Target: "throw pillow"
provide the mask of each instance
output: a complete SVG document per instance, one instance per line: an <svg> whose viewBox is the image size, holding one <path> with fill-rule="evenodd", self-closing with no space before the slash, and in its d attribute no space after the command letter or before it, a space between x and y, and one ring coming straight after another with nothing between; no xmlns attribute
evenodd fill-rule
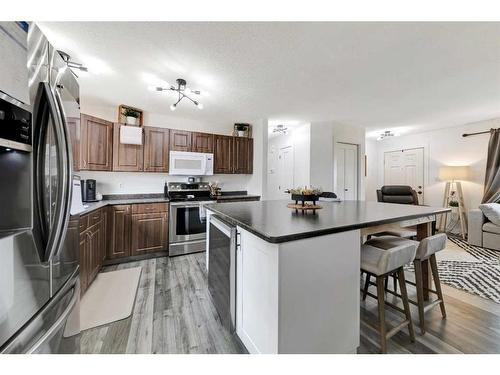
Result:
<svg viewBox="0 0 500 375"><path fill-rule="evenodd" d="M480 203L479 208L488 219L494 224L500 226L500 203L487 203L485 204L481 204Z"/></svg>

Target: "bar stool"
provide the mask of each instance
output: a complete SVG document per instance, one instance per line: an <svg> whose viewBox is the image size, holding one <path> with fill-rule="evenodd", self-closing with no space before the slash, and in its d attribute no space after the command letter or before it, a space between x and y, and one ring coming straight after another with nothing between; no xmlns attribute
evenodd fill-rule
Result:
<svg viewBox="0 0 500 375"><path fill-rule="evenodd" d="M447 237L445 233L441 233L425 238L421 241L417 249L416 256L414 262L416 283L407 282L417 287L417 303L410 301L412 303L418 305L419 315L419 320L421 332L423 335L425 332L425 313L439 304L441 312L442 318L446 319L446 312L443 295L441 287L439 275L436 258L436 253L446 248ZM437 295L437 299L425 305L424 296L423 274L422 271L423 266L428 259L436 291L428 288L428 291Z"/></svg>
<svg viewBox="0 0 500 375"><path fill-rule="evenodd" d="M373 237L365 242L365 244L369 245L385 250L405 244L413 244L417 249L419 242L398 236L390 235L383 235L379 234L375 237ZM367 299L366 298L366 294L370 285L370 277L368 274L365 279L365 284L363 292L363 300ZM393 280L393 285L394 293L397 292L397 276L392 274ZM389 276L387 276L385 280L385 289L388 290L388 280Z"/></svg>
<svg viewBox="0 0 500 375"><path fill-rule="evenodd" d="M441 310L442 318L446 319L446 313L443 295L441 287L436 258L435 254L440 251L446 248L447 237L445 233L440 233L426 238L419 242L408 240L392 236L384 236L371 239L365 243L382 249L389 249L399 244L400 245L409 241L418 245L414 261L415 275L416 282L406 281L407 283L416 287L417 293L417 302L410 300L410 303L417 305L419 313L419 322L421 333L425 335L425 313L434 307L439 304ZM430 268L436 290L424 288L428 291L437 295L437 299L427 304L424 299L423 268L427 259L430 264Z"/></svg>
<svg viewBox="0 0 500 375"><path fill-rule="evenodd" d="M378 329L365 322L369 327L378 330L380 337L381 353L386 353L387 349L387 340L395 334L407 326L411 341L415 342L415 337L411 317L408 298L405 281L403 266L414 259L416 250L416 245L410 242L384 250L364 243L361 247L361 271L367 273L368 277L374 276L376 278L377 296L367 291L365 294L378 300ZM385 301L385 292L384 283L385 277L394 273L397 275L401 291L401 295L393 293L403 301L403 309L391 303ZM385 307L386 305L404 314L406 319L398 325L387 332L385 317Z"/></svg>

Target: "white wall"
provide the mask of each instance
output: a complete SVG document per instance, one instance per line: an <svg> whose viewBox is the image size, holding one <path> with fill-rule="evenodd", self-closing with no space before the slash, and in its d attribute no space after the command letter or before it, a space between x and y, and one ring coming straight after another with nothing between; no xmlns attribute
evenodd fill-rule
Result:
<svg viewBox="0 0 500 375"><path fill-rule="evenodd" d="M334 151L335 143L341 142L358 145L358 197L364 201L365 193L364 163L365 147L365 129L329 121L330 122L315 122L311 123L311 139L310 180L310 184L317 187L321 187L325 191L336 191L335 158Z"/></svg>
<svg viewBox="0 0 500 375"><path fill-rule="evenodd" d="M267 199L286 199L285 195L279 191L278 187L280 183L280 165L278 157L280 149L287 147L292 147L293 151L293 185L286 188L310 185L310 124L306 123L295 126L289 130L287 134L274 135L268 138L267 157L268 162L267 173Z"/></svg>
<svg viewBox="0 0 500 375"><path fill-rule="evenodd" d="M164 173L117 172L89 171L81 171L76 173L83 179L95 179L97 182L97 191L103 194L127 194L150 193L163 193L164 183L169 182L186 181L188 176L174 176ZM250 184L252 177L251 175L214 175L202 177L202 181L208 181L206 182L218 181L223 190L247 190L252 194L261 194L261 190L251 187Z"/></svg>
<svg viewBox="0 0 500 375"><path fill-rule="evenodd" d="M346 125L330 121L321 122L307 123L293 128L288 135L276 136L269 139L268 150L269 167L278 165L277 157L279 149L288 145L294 147L294 186L301 186L310 185L321 188L325 191L336 191L335 157L334 155L335 143L340 142L358 145L359 150L358 165L358 197L363 200L365 196L364 169L365 141L365 129ZM271 193L277 190L279 173L271 173L268 169L268 178L267 189L273 199L280 198ZM270 156L270 147L275 147L276 153L274 162Z"/></svg>
<svg viewBox="0 0 500 375"><path fill-rule="evenodd" d="M164 173L116 172L82 171L77 173L84 179L95 179L97 183L97 191L103 194L159 193L163 192L165 182L186 180L186 176L174 176ZM253 175L216 175L204 177L202 181L219 181L223 190L246 190L251 194L263 195L265 173L263 155L267 147L267 124L265 120L249 121L252 125L252 135L254 139L254 148ZM184 119L165 115L145 112L144 125L214 133L218 134L231 135L233 128L233 124L203 122ZM117 121L117 108L109 106L85 106L83 101L80 112L99 117L109 121Z"/></svg>
<svg viewBox="0 0 500 375"><path fill-rule="evenodd" d="M488 134L474 136L463 138L462 133L478 132L500 127L500 118L459 126L392 138L381 141L367 140L368 175L366 182L366 200L376 200L375 190L383 185L384 173L384 152L410 148L424 147L424 203L433 206L442 206L445 183L438 178L440 166L449 165L470 165L470 179L462 183L466 208L477 207L482 198L484 178L489 138Z"/></svg>
<svg viewBox="0 0 500 375"><path fill-rule="evenodd" d="M308 123L300 126L294 129L292 134L294 150L294 184L296 187L301 186L306 186L310 185L310 176L311 142L311 125Z"/></svg>

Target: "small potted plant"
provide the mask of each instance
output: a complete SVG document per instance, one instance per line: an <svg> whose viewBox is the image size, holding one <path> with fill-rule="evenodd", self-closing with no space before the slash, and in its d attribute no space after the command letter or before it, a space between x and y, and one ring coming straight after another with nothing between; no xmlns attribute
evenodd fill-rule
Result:
<svg viewBox="0 0 500 375"><path fill-rule="evenodd" d="M454 200L451 200L449 203L449 207L452 208L452 212L456 212L458 209L459 205L458 201Z"/></svg>
<svg viewBox="0 0 500 375"><path fill-rule="evenodd" d="M140 113L137 111L131 108L124 108L123 113L122 111L123 117L124 115L126 119L126 123L129 125L136 125L137 123L137 118L141 117L140 116Z"/></svg>
<svg viewBox="0 0 500 375"><path fill-rule="evenodd" d="M244 137L245 136L247 131L248 131L249 125L244 123L235 123L235 130L237 131L237 135L240 137Z"/></svg>

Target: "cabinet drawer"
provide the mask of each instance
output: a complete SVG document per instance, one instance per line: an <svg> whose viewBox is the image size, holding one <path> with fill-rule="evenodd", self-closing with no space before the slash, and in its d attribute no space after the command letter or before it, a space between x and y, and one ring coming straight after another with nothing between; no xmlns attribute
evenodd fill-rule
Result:
<svg viewBox="0 0 500 375"><path fill-rule="evenodd" d="M80 216L79 229L80 233L84 232L89 226L89 216L87 213L86 215Z"/></svg>
<svg viewBox="0 0 500 375"><path fill-rule="evenodd" d="M163 212L168 212L168 203L152 203L148 204L136 204L132 205L132 214L154 213Z"/></svg>
<svg viewBox="0 0 500 375"><path fill-rule="evenodd" d="M92 212L88 215L89 217L89 226L92 226L98 223L102 220L103 215L103 211L102 209L98 209L98 210Z"/></svg>

